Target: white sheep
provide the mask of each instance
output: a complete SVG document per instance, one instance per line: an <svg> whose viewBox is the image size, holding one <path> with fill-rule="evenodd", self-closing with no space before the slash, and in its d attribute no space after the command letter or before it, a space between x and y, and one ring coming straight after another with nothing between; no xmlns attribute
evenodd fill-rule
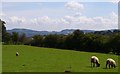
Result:
<svg viewBox="0 0 120 74"><path fill-rule="evenodd" d="M91 59L91 68L93 66L94 68L96 63L96 67L100 67L99 59L95 56L92 56ZM92 66L92 64L93 64L93 65Z"/></svg>
<svg viewBox="0 0 120 74"><path fill-rule="evenodd" d="M115 68L116 67L116 63L112 58L108 58L106 62L106 69L109 64L109 70L111 66L112 69L114 67Z"/></svg>
<svg viewBox="0 0 120 74"><path fill-rule="evenodd" d="M19 56L19 54L20 53L16 52L16 56Z"/></svg>

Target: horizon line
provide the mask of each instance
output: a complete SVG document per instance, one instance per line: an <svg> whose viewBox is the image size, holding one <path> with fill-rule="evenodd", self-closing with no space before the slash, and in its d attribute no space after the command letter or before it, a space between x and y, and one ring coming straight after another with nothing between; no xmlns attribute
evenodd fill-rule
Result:
<svg viewBox="0 0 120 74"><path fill-rule="evenodd" d="M107 29L99 29L101 30L95 29L83 29L75 28L77 29L73 28L69 29L69 28L64 29L57 31L59 30L51 30L53 31L49 30L38 30L27 28L14 28L12 29L5 29L8 30L21 29L29 30L38 31L44 31L53 32L54 31L59 32L65 30L87 30L96 31L100 31L113 30L120 30L119 28Z"/></svg>

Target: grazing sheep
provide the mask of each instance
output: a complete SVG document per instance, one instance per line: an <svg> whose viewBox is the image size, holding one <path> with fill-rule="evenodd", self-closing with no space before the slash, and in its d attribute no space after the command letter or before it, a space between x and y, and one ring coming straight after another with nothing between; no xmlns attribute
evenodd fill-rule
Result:
<svg viewBox="0 0 120 74"><path fill-rule="evenodd" d="M95 56L92 56L91 59L91 68L93 66L94 68L96 63L96 67L100 67L99 59ZM92 64L93 64L93 65L92 66Z"/></svg>
<svg viewBox="0 0 120 74"><path fill-rule="evenodd" d="M106 69L108 64L109 66L109 70L111 66L112 69L114 67L115 68L116 67L116 63L113 59L109 58L108 58L106 62Z"/></svg>
<svg viewBox="0 0 120 74"><path fill-rule="evenodd" d="M16 56L19 56L19 54L20 53L16 52Z"/></svg>

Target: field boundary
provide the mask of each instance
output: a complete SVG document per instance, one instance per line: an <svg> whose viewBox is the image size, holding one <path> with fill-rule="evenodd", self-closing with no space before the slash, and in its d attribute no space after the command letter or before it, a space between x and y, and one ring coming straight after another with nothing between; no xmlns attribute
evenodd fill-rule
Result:
<svg viewBox="0 0 120 74"><path fill-rule="evenodd" d="M4 72L1 74L119 74L119 72L73 72L69 73L61 72Z"/></svg>

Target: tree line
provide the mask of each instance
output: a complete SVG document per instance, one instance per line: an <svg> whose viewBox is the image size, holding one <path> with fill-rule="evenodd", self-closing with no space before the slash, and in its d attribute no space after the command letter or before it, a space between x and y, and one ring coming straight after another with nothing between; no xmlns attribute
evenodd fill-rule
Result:
<svg viewBox="0 0 120 74"><path fill-rule="evenodd" d="M20 35L16 32L14 32L11 34L6 31L5 23L6 22L2 23L2 40L3 44L21 44L35 46L41 47L56 48L71 50L82 51L92 52L107 53L120 54L120 30L116 30L110 31L111 30L105 31L96 31L92 33L85 33L80 30L79 29L74 31L73 33L68 35L64 35L52 34L43 36L39 35L36 35L32 37L27 38L25 33L24 33L21 35Z"/></svg>

